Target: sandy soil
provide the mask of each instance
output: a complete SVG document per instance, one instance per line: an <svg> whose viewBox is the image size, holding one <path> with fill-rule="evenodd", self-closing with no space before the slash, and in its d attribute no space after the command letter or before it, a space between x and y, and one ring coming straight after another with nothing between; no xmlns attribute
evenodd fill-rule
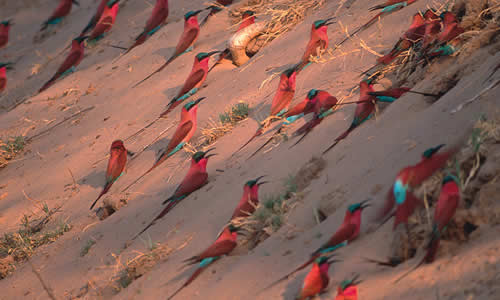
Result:
<svg viewBox="0 0 500 300"><path fill-rule="evenodd" d="M161 201L169 197L188 169L188 153L177 154L123 195L119 192L150 166L158 150L166 146L175 126L127 167L127 172L112 188L106 199L126 199L129 203L102 222L88 208L102 188L106 164L104 157L113 140L126 137L151 121L180 88L191 68L194 53L183 55L157 76L135 89L130 87L163 63L173 50L183 25L181 16L188 11L203 7L204 0L171 1L169 24L145 43L115 64L111 63L121 52L104 44L127 46L141 30L152 9L151 1L127 1L120 11L111 33L96 46L88 50L77 72L40 94L35 93L53 74L64 58L66 44L84 27L97 5L95 0L82 0L55 34L37 45L32 38L58 1L39 0L35 1L0 1L0 19L14 17L10 46L0 51L0 61L16 61L15 70L9 72L7 93L0 95L2 137L21 135L31 136L80 110L94 105L94 109L34 140L0 174L0 185L7 196L0 200L0 222L3 233L17 231L23 214L32 214L40 203L63 207L55 218L67 221L73 228L53 243L37 248L31 260L59 300L80 296L85 299L156 299L168 297L192 273L191 267L180 271L181 261L208 247L228 219L240 198L244 182L266 173L272 183L262 186L261 195L277 193L283 189L283 180L325 149L351 122L354 106L345 106L326 120L298 146L289 149L290 142L283 143L271 151L246 159L268 136L261 138L233 157L232 153L248 139L268 112L278 79L258 88L272 73L284 71L300 58L309 37L310 24L315 20L329 16L337 10L339 1L329 1L320 9L309 14L303 22L265 47L243 69L225 64L208 75L205 87L197 94L208 98L198 109L198 127L205 126L220 113L240 101L247 101L252 108L250 118L215 143L218 154L208 164L209 184L189 197L147 232L153 242L168 246L168 254L153 263L145 274L120 291L110 283L124 265L139 254L148 252L147 241L136 240L124 250L125 243L159 211ZM327 166L307 188L279 231L252 250L220 259L179 295L177 299L292 299L301 286L305 271L261 294L256 293L268 283L279 278L301 262L333 233L341 222L347 205L372 197L376 206L364 212L361 238L339 252L344 261L330 268L331 288L321 299L333 299L338 282L357 273L361 273L360 299L498 299L500 276L500 222L480 225L467 242L457 244L440 254L436 262L422 267L397 284L392 282L417 261L412 260L392 270L363 262L362 257L384 258L388 255L392 232L390 223L375 233L368 233L374 225L373 219L399 169L417 161L422 151L441 142L451 145L461 141L481 115L491 118L499 115L498 87L454 115L449 112L464 101L476 95L488 84L483 82L500 60L499 43L478 50L458 64L456 58L447 58L433 66L415 86L415 90L432 91L440 77L460 71L457 84L435 103L419 95L406 95L354 132L333 150L324 155ZM359 82L358 71L367 69L375 62L376 56L360 47L360 39L377 52L387 51L407 28L414 12L437 6L435 1L421 0L407 8L384 18L342 47L341 51L349 54L329 62L310 66L298 76L295 102L301 101L311 88L327 90L338 97L344 96ZM18 263L12 275L0 281L1 299L48 299L47 295L28 263ZM223 48L232 31L228 14L220 13L206 24L196 45L196 52ZM379 1L355 0L338 10L339 20L351 30L366 22L373 15L365 9ZM125 145L134 152L153 140L163 129L177 124L180 112L177 108L168 119L159 121L138 138ZM329 26L328 34L332 44L344 37L339 24ZM317 226L312 213L312 207L321 207L329 216ZM79 254L91 238L96 241L85 257ZM485 197L500 201L498 188ZM500 76L497 72L490 81Z"/></svg>

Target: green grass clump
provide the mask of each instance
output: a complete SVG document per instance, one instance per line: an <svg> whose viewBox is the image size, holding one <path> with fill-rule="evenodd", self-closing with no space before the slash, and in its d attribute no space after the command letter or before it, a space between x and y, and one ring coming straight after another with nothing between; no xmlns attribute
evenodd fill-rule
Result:
<svg viewBox="0 0 500 300"><path fill-rule="evenodd" d="M222 125L225 125L230 124L234 126L237 123L247 118L249 113L249 105L244 102L240 102L235 105L229 110L219 115L219 119Z"/></svg>
<svg viewBox="0 0 500 300"><path fill-rule="evenodd" d="M26 143L24 137L20 136L19 136L9 138L5 141L0 141L0 168L6 167L7 166L9 161L13 159L16 155L24 149Z"/></svg>
<svg viewBox="0 0 500 300"><path fill-rule="evenodd" d="M85 245L82 248L80 252L80 256L82 257L86 255L94 244L96 244L96 241L93 239L89 239Z"/></svg>

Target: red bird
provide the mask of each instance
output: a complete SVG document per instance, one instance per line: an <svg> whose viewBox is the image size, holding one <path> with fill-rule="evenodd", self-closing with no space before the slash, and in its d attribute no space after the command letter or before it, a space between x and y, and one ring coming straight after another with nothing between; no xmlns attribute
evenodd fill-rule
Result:
<svg viewBox="0 0 500 300"><path fill-rule="evenodd" d="M6 47L8 43L9 39L9 32L10 28L13 24L11 20L8 20L0 22L0 49Z"/></svg>
<svg viewBox="0 0 500 300"><path fill-rule="evenodd" d="M304 110L305 112L310 111L314 112L313 118L296 131L292 136L296 136L302 134L302 136L292 147L302 141L313 129L315 127L321 123L324 118L333 112L333 107L335 107L338 101L337 98L331 95L325 91L320 91L313 89L308 93L307 97L309 100Z"/></svg>
<svg viewBox="0 0 500 300"><path fill-rule="evenodd" d="M356 274L353 279L349 280L345 280L341 282L341 283L337 288L337 295L335 299L336 300L357 300L358 298L358 292L357 287L361 282L362 281L358 281L359 275L360 274Z"/></svg>
<svg viewBox="0 0 500 300"><path fill-rule="evenodd" d="M328 48L329 42L327 31L328 27L327 26L335 22L328 22L332 20L336 17L334 17L324 20L318 20L313 23L311 28L310 39L307 45L304 53L299 64L298 64L296 68L297 72L299 72L308 65L310 64L310 58L311 56L315 57L320 55L320 53Z"/></svg>
<svg viewBox="0 0 500 300"><path fill-rule="evenodd" d="M261 176L245 183L242 197L238 205L234 211L232 215L231 220L241 217L247 217L254 212L256 207L259 203L258 194L259 187L268 182L257 182L265 176Z"/></svg>
<svg viewBox="0 0 500 300"><path fill-rule="evenodd" d="M76 67L80 64L84 56L84 40L88 37L86 36L80 37L75 38L72 42L71 49L69 54L65 60L51 79L43 85L39 92L41 92L45 90L52 85L53 85L58 78L66 76L71 73L75 71Z"/></svg>
<svg viewBox="0 0 500 300"><path fill-rule="evenodd" d="M7 83L6 70L11 68L12 63L8 62L9 63L0 63L0 93L4 91L6 87Z"/></svg>
<svg viewBox="0 0 500 300"><path fill-rule="evenodd" d="M127 150L121 140L116 140L111 144L110 153L110 157L108 163L106 174L106 181L103 189L97 198L90 207L90 211L94 207L97 202L103 195L107 193L115 181L116 181L122 176L127 160Z"/></svg>
<svg viewBox="0 0 500 300"><path fill-rule="evenodd" d="M399 40L390 52L384 56L379 58L377 62L385 65L389 64L404 51L410 49L418 40L423 38L425 33L425 21L420 13L416 13L413 17L413 21L409 29L405 33Z"/></svg>
<svg viewBox="0 0 500 300"><path fill-rule="evenodd" d="M159 117L164 117L176 107L183 101L191 96L197 92L201 87L205 81L208 74L208 63L211 56L217 53L220 53L220 51L213 51L208 53L202 52L197 54L195 57L192 69L180 91L177 94L169 103L166 110Z"/></svg>
<svg viewBox="0 0 500 300"><path fill-rule="evenodd" d="M217 154L206 154L214 149L210 149L204 152L200 151L195 153L192 157L190 169L179 186L175 190L174 194L162 203L163 205L168 204L155 219L133 238L134 239L140 235L153 225L154 225L156 221L162 218L182 200L189 196L190 194L204 186L207 182L208 174L206 170L208 159Z"/></svg>
<svg viewBox="0 0 500 300"><path fill-rule="evenodd" d="M425 258L424 257L425 262L430 263L434 261L439 245L441 236L443 232L449 224L455 213L460 200L460 182L455 176L449 175L444 178L441 191L435 210L433 228L431 235L431 239L427 248L427 252Z"/></svg>
<svg viewBox="0 0 500 300"><path fill-rule="evenodd" d="M329 240L311 254L310 259L283 277L269 285L266 289L280 282L289 278L293 274L303 269L313 262L321 256L334 251L339 248L347 245L359 236L361 224L361 214L364 208L371 206L365 203L370 200L366 200L362 202L350 205L347 210L342 224L339 228Z"/></svg>
<svg viewBox="0 0 500 300"><path fill-rule="evenodd" d="M168 298L168 300L172 299L176 295L184 288L186 287L199 276L204 269L217 260L223 256L229 254L237 245L237 233L240 229L230 224L228 227L226 227L213 244L203 252L184 261L189 265L200 263L195 271L185 283Z"/></svg>
<svg viewBox="0 0 500 300"><path fill-rule="evenodd" d="M438 146L428 149L423 153L421 161L415 165L403 168L398 174L395 182L389 191L385 205L381 213L381 217L387 216L393 209L396 205L394 228L401 223L407 224L409 216L413 214L414 209L422 202L412 194L412 190L420 185L428 178L444 166L449 158L455 153L455 149L440 153L437 152L445 145L443 144ZM394 215L390 214L389 218Z"/></svg>
<svg viewBox="0 0 500 300"><path fill-rule="evenodd" d="M433 222L433 226L429 242L426 248L427 251L424 257L418 264L396 280L398 282L419 267L424 263L431 263L434 261L440 242L441 236L446 229L454 215L459 204L460 198L460 194L459 179L452 175L449 175L444 178L441 191L435 210Z"/></svg>
<svg viewBox="0 0 500 300"><path fill-rule="evenodd" d="M137 36L133 45L128 48L124 54L126 54L130 51L137 46L142 44L151 36L159 30L162 26L166 24L166 20L168 16L169 12L168 0L157 0L151 16L147 22L145 27L139 36Z"/></svg>
<svg viewBox="0 0 500 300"><path fill-rule="evenodd" d="M184 26L184 30L177 45L174 53L162 66L142 80L133 86L135 87L137 86L151 77L155 74L160 72L174 60L181 55L192 50L192 48L197 39L199 35L200 29L198 22L197 15L203 10L199 10L195 11L191 11L185 14L184 19L185 19Z"/></svg>
<svg viewBox="0 0 500 300"><path fill-rule="evenodd" d="M459 23L455 16L452 12L445 12L440 16L443 20L443 28L442 32L438 35L437 40L439 43L443 43L443 44L451 41L464 32L464 29L460 27Z"/></svg>
<svg viewBox="0 0 500 300"><path fill-rule="evenodd" d="M105 34L110 31L115 21L119 8L119 0L110 0L106 5L102 14L99 20L91 33L89 37L89 41L97 41L103 38Z"/></svg>
<svg viewBox="0 0 500 300"><path fill-rule="evenodd" d="M295 67L288 69L281 74L280 79L279 85L275 95L272 101L271 108L270 116L280 117L286 113L290 104L293 99L295 93L296 85L296 78L297 72ZM254 135L233 154L239 152L255 138L263 133L264 129L261 125Z"/></svg>
<svg viewBox="0 0 500 300"><path fill-rule="evenodd" d="M375 104L377 100L375 96L372 96L368 93L374 92L372 85L363 80L360 84L360 97L354 113L354 117L352 122L349 128L345 132L335 139L334 143L323 152L324 154L330 150L342 140L346 138L349 134L354 129L370 118L375 110Z"/></svg>
<svg viewBox="0 0 500 300"><path fill-rule="evenodd" d="M413 91L409 88L405 87L400 87L398 88L390 88L386 90L382 91L371 92L367 93L372 96L376 96L377 100L377 101L384 102L394 102L394 101L402 96L407 93L411 93L438 98L442 96L438 94L436 94L426 93L417 91Z"/></svg>
<svg viewBox="0 0 500 300"><path fill-rule="evenodd" d="M433 11L429 9L425 12L424 16L425 22L425 28L424 37L422 43L422 48L425 52L425 50L430 45L436 40L437 36L441 30L441 20L439 16Z"/></svg>
<svg viewBox="0 0 500 300"><path fill-rule="evenodd" d="M101 1L96 11L96 12L92 17L89 22L86 26L82 31L80 35L80 36L84 36L86 34L90 31L93 30L97 23L100 19L103 13L107 3L110 0L101 0Z"/></svg>
<svg viewBox="0 0 500 300"><path fill-rule="evenodd" d="M153 166L123 190L124 191L134 184L143 177L149 173L175 153L182 149L185 144L191 139L195 132L197 127L197 114L198 104L206 97L202 97L194 101L188 102L183 108L181 112L181 118L179 124L170 141L166 149L162 152L157 160Z"/></svg>
<svg viewBox="0 0 500 300"><path fill-rule="evenodd" d="M312 298L317 295L323 292L328 287L329 281L329 277L328 273L330 265L338 260L328 260L331 258L322 256L315 260L312 268L305 278L301 291L296 298L298 300L304 300Z"/></svg>
<svg viewBox="0 0 500 300"><path fill-rule="evenodd" d="M65 17L70 13L72 6L73 3L79 6L79 3L75 0L60 0L59 4L53 13L49 18L48 20L43 23L41 28L40 31L42 31L46 29L49 25L54 25L60 23L63 19Z"/></svg>
<svg viewBox="0 0 500 300"><path fill-rule="evenodd" d="M238 32L251 25L255 23L255 19L254 12L249 10L242 13L242 22L236 32ZM215 66L219 65L223 59L232 59L231 55L230 50L226 48L219 56L214 64L209 70L209 73L213 68L214 70Z"/></svg>

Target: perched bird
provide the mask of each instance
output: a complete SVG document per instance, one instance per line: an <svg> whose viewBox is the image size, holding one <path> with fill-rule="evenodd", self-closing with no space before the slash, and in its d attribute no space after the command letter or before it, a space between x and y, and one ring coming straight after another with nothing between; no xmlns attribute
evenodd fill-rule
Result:
<svg viewBox="0 0 500 300"><path fill-rule="evenodd" d="M191 101L184 105L181 112L181 118L178 126L172 137L169 142L167 148L162 152L153 166L123 190L123 192L153 170L171 156L183 148L184 145L191 139L195 132L197 127L197 114L198 104L206 97L202 97L194 101Z"/></svg>
<svg viewBox="0 0 500 300"><path fill-rule="evenodd" d="M330 265L335 262L338 262L338 260L330 260L331 256L329 257L321 256L315 260L313 265L310 271L307 275L304 280L303 286L299 294L296 298L298 300L304 300L312 298L317 295L323 292L328 287L329 281L329 275L328 273Z"/></svg>
<svg viewBox="0 0 500 300"><path fill-rule="evenodd" d="M166 110L162 113L161 113L160 117L164 117L176 107L183 101L196 93L201 87L205 81L208 73L208 63L211 56L217 53L220 53L220 51L213 51L208 53L202 52L197 54L195 57L192 69L190 73L184 83L184 84L177 94L169 103Z"/></svg>
<svg viewBox="0 0 500 300"><path fill-rule="evenodd" d="M240 217L247 217L255 211L256 207L259 203L258 193L259 187L267 182L258 182L265 176L260 176L253 180L246 182L243 189L243 194L241 199L238 205L231 216L231 220Z"/></svg>
<svg viewBox="0 0 500 300"><path fill-rule="evenodd" d="M288 69L281 74L279 83L278 88L272 101L271 108L270 117L267 118L271 119L274 117L278 118L284 115L287 111L290 104L293 99L295 93L296 85L296 81L297 71L295 67ZM254 139L262 134L264 130L264 126L261 125L250 139L237 150L234 154L240 151Z"/></svg>
<svg viewBox="0 0 500 300"><path fill-rule="evenodd" d="M437 38L437 42L443 44L451 41L457 37L465 31L459 24L458 20L452 12L447 11L447 12L442 13L440 17L442 18L443 24L443 29L439 34Z"/></svg>
<svg viewBox="0 0 500 300"><path fill-rule="evenodd" d="M313 23L311 28L310 39L307 45L304 53L299 64L298 64L296 68L297 72L299 72L311 63L310 58L319 56L321 52L327 49L329 44L328 36L327 31L328 27L327 26L334 23L330 21L336 18L334 17L323 20L318 20Z"/></svg>
<svg viewBox="0 0 500 300"><path fill-rule="evenodd" d="M241 16L242 16L242 21L237 31L235 32L238 32L251 25L255 23L255 19L254 12L252 11L246 10L248 11L243 12ZM214 64L209 70L208 73L218 65L220 64L223 59L232 59L231 55L230 50L226 48L225 50L221 52L221 53Z"/></svg>
<svg viewBox="0 0 500 300"><path fill-rule="evenodd" d="M388 103L394 102L394 101L402 96L407 93L419 94L420 95L438 98L442 96L439 94L434 94L416 91L412 91L410 88L406 87L400 87L398 88L390 88L386 90L382 91L369 92L368 94L376 97L377 101L384 102L390 102Z"/></svg>
<svg viewBox="0 0 500 300"><path fill-rule="evenodd" d="M436 14L433 10L429 9L424 13L425 24L425 28L424 35L421 46L421 50L424 51L428 48L429 45L433 44L441 30L441 21L440 16Z"/></svg>
<svg viewBox="0 0 500 300"><path fill-rule="evenodd" d="M239 229L230 224L230 225L226 227L213 244L203 252L184 261L187 265L191 265L199 263L195 271L181 287L177 290L168 298L169 300L179 293L182 289L186 287L200 275L202 271L212 263L221 258L222 256L227 255L237 246L237 237Z"/></svg>
<svg viewBox="0 0 500 300"><path fill-rule="evenodd" d="M84 36L82 37L78 37L73 39L70 52L66 58L53 77L49 81L45 83L39 91L40 92L44 91L53 84L58 78L66 76L75 71L76 68L84 57L84 41L89 37Z"/></svg>
<svg viewBox="0 0 500 300"><path fill-rule="evenodd" d="M412 216L414 209L422 202L413 194L412 190L420 185L425 180L431 176L445 165L448 159L455 153L455 149L449 150L445 152L438 152L445 145L443 144L427 149L422 155L421 161L415 165L409 166L404 168L399 172L393 185L389 191L385 205L380 213L380 217L388 216L387 220L395 214L394 229L401 223L407 224L409 216ZM391 213L395 205L395 213Z"/></svg>
<svg viewBox="0 0 500 300"><path fill-rule="evenodd" d="M312 89L308 94L307 97L309 100L304 110L307 111L311 110L314 114L313 118L296 131L292 136L296 136L302 134L302 136L292 147L302 141L313 129L315 127L320 124L323 119L334 111L333 109L336 105L338 101L337 98L324 91Z"/></svg>
<svg viewBox="0 0 500 300"><path fill-rule="evenodd" d="M168 16L169 12L168 0L157 0L152 12L151 16L147 22L143 31L135 38L135 42L129 47L123 55L127 54L129 52L134 48L142 44L151 36L159 30L162 26L166 24L166 20Z"/></svg>
<svg viewBox="0 0 500 300"><path fill-rule="evenodd" d="M416 13L413 17L413 20L411 24L409 29L405 32L402 38L400 38L396 44L390 52L382 57L378 58L377 61L380 64L388 65L403 52L411 48L418 40L423 38L425 33L426 24L424 18L420 13Z"/></svg>
<svg viewBox="0 0 500 300"><path fill-rule="evenodd" d="M432 233L431 231L429 242L426 248L426 253L422 260L418 264L396 280L398 282L424 263L431 263L434 261L440 242L441 236L446 229L454 215L458 206L460 199L460 183L458 178L452 175L449 175L444 178L440 194L436 206L433 220Z"/></svg>
<svg viewBox="0 0 500 300"><path fill-rule="evenodd" d="M8 43L9 39L9 31L13 23L11 20L8 20L0 22L0 49L6 47Z"/></svg>
<svg viewBox="0 0 500 300"><path fill-rule="evenodd" d="M46 29L49 25L54 25L60 23L63 19L65 17L70 13L72 6L73 3L79 6L79 3L75 0L60 0L59 4L48 20L45 21L42 25L40 31L42 31Z"/></svg>
<svg viewBox="0 0 500 300"><path fill-rule="evenodd" d="M119 0L111 0L106 3L103 12L99 20L90 34L88 41L95 42L103 38L106 33L110 31L115 21L119 8Z"/></svg>
<svg viewBox="0 0 500 300"><path fill-rule="evenodd" d="M217 154L209 154L207 153L215 149L213 148L206 151L200 151L195 153L192 157L190 169L180 184L176 189L173 195L163 202L162 205L167 205L155 219L151 222L140 232L132 239L134 239L140 235L153 225L154 225L156 221L162 218L182 200L189 196L192 193L205 185L208 179L208 174L206 170L208 160L211 156L215 156Z"/></svg>
<svg viewBox="0 0 500 300"><path fill-rule="evenodd" d="M7 83L6 70L11 68L12 63L8 62L6 63L0 63L0 93L4 91L6 87Z"/></svg>
<svg viewBox="0 0 500 300"><path fill-rule="evenodd" d="M334 143L323 152L324 154L330 150L335 146L343 139L347 137L351 131L370 118L375 110L376 97L369 94L370 92L374 92L373 88L367 81L362 81L360 84L360 95L359 102L356 107L353 120L349 128L345 132L335 139Z"/></svg>
<svg viewBox="0 0 500 300"><path fill-rule="evenodd" d="M162 66L142 80L133 86L135 87L137 86L151 77L155 74L161 71L173 61L178 57L183 54L192 50L193 46L196 41L198 37L200 32L200 28L198 22L197 16L202 10L195 11L190 11L184 15L184 29L182 34L177 45L174 53Z"/></svg>
<svg viewBox="0 0 500 300"><path fill-rule="evenodd" d="M357 300L358 298L358 294L357 285L358 285L363 281L358 281L359 275L360 274L356 274L353 278L354 279L347 279L341 282L339 286L337 288L337 295L335 299L336 300Z"/></svg>
<svg viewBox="0 0 500 300"><path fill-rule="evenodd" d="M362 202L350 205L347 210L342 224L329 240L311 254L310 259L283 277L269 285L266 289L288 278L295 273L303 269L313 262L321 256L334 251L339 248L345 246L354 240L359 236L361 224L361 214L364 208L368 207L371 205L366 203L370 200L366 200Z"/></svg>
<svg viewBox="0 0 500 300"><path fill-rule="evenodd" d="M97 9L95 14L92 16L90 20L86 26L82 31L80 35L80 36L84 36L85 35L92 30L93 30L97 23L100 19L103 13L107 3L110 0L101 0L101 1Z"/></svg>
<svg viewBox="0 0 500 300"><path fill-rule="evenodd" d="M115 140L111 145L110 152L110 157L108 163L106 174L106 181L102 191L97 198L90 207L90 211L94 207L97 202L103 195L107 193L115 181L117 181L122 175L126 165L127 161L127 150L124 145L123 141L119 140Z"/></svg>

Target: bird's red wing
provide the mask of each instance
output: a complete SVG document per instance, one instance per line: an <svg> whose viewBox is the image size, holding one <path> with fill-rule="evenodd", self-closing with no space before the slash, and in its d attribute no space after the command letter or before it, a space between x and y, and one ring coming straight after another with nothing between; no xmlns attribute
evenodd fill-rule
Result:
<svg viewBox="0 0 500 300"><path fill-rule="evenodd" d="M385 203L381 211L380 212L378 217L381 219L385 217L391 212L395 205L395 197L393 191L394 186L392 185L388 192Z"/></svg>
<svg viewBox="0 0 500 300"><path fill-rule="evenodd" d="M208 174L206 173L196 173L196 174L192 176L189 178L186 177L177 190L175 191L174 196L180 197L179 196L190 194L200 188L206 183L208 178Z"/></svg>
<svg viewBox="0 0 500 300"><path fill-rule="evenodd" d="M55 76L59 76L72 67L78 63L82 55L81 51L72 51L65 60L62 64L58 69Z"/></svg>
<svg viewBox="0 0 500 300"><path fill-rule="evenodd" d="M7 44L8 40L8 37L6 36L0 36L0 47L2 47L2 46Z"/></svg>
<svg viewBox="0 0 500 300"><path fill-rule="evenodd" d="M185 94L191 90L199 83L202 81L205 75L205 71L201 69L193 73L189 75L189 76L186 80L181 90L179 91L178 96L179 97L183 96Z"/></svg>
<svg viewBox="0 0 500 300"><path fill-rule="evenodd" d="M180 41L179 39L179 44L177 45L176 50L174 56L180 55L183 52L191 46L197 37L199 33L199 29L195 28L191 28L188 32L182 34Z"/></svg>
<svg viewBox="0 0 500 300"><path fill-rule="evenodd" d="M454 152L455 151L447 151L449 152L436 153L429 158L423 160L413 167L413 172L412 170L413 175L410 185L414 187L419 185L425 180L434 174L438 170L444 167L447 161Z"/></svg>
<svg viewBox="0 0 500 300"><path fill-rule="evenodd" d="M155 28L163 24L165 21L168 15L168 9L166 10L153 11L151 18L148 21L145 27L145 32L149 32Z"/></svg>
<svg viewBox="0 0 500 300"><path fill-rule="evenodd" d="M217 241L211 246L197 256L198 260L202 260L206 258L213 257L215 257L225 255L229 253L236 247L237 243L231 240L224 240L220 241Z"/></svg>
<svg viewBox="0 0 500 300"><path fill-rule="evenodd" d="M303 101L296 105L290 110L285 114L285 117L289 117L292 116L297 115L304 112L305 114L305 109L308 102L309 101Z"/></svg>
<svg viewBox="0 0 500 300"><path fill-rule="evenodd" d="M7 82L5 78L0 78L0 91L4 90L6 86L6 82Z"/></svg>
<svg viewBox="0 0 500 300"><path fill-rule="evenodd" d="M453 13L449 12L446 12L444 15L443 22L445 26L454 23L458 23L458 21Z"/></svg>
<svg viewBox="0 0 500 300"><path fill-rule="evenodd" d="M108 31L109 31L113 24L113 19L111 16L107 16L101 20L100 21L95 27L92 33L90 38L92 39L96 38L100 35Z"/></svg>
<svg viewBox="0 0 500 300"><path fill-rule="evenodd" d="M439 230L443 230L441 229L448 224L454 215L458 205L460 196L459 195L458 188L455 183L456 192L450 193L444 189L451 183L446 184L448 185L443 186L443 190L442 190L437 203L435 211L434 219L438 226Z"/></svg>
<svg viewBox="0 0 500 300"><path fill-rule="evenodd" d="M193 122L189 121L188 121L180 125L179 125L172 138L169 143L167 150L164 152L168 155L172 150L174 150L177 145L182 142L185 137L186 137L193 127Z"/></svg>
<svg viewBox="0 0 500 300"><path fill-rule="evenodd" d="M350 240L356 231L356 225L352 224L343 224L337 231L328 241L326 244L324 244L322 248L325 248L335 246L341 244L342 242Z"/></svg>
<svg viewBox="0 0 500 300"><path fill-rule="evenodd" d="M107 181L113 180L111 181L113 181L117 179L122 173L125 167L126 162L127 158L127 154L126 151L120 150L113 150L108 163L108 169L107 167L106 177Z"/></svg>
<svg viewBox="0 0 500 300"><path fill-rule="evenodd" d="M276 115L282 111L283 109L287 108L293 98L295 90L281 90L281 86L280 84L280 89L277 93L275 97L277 97L275 101L275 99L273 99L273 104L276 104L275 105L271 107L271 115Z"/></svg>

